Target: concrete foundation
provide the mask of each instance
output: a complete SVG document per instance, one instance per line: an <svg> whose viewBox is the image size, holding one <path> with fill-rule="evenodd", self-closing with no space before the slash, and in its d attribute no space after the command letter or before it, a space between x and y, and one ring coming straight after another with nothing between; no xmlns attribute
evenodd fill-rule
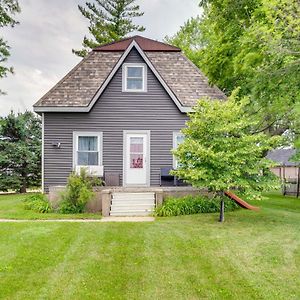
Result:
<svg viewBox="0 0 300 300"><path fill-rule="evenodd" d="M206 192L203 190L194 188L189 186L175 187L146 187L142 188L138 187L134 188L122 187L104 187L96 187L94 190L95 196L92 200L88 202L86 207L86 211L93 213L102 212L102 215L106 217L109 216L110 211L112 192L126 192L130 193L135 192L155 192L155 205L157 206L161 205L166 198L171 197L182 197L188 195L198 195L199 193L203 194ZM63 186L53 186L49 188L49 192L48 197L50 202L54 208L58 207L59 202L61 198L61 194L65 187Z"/></svg>

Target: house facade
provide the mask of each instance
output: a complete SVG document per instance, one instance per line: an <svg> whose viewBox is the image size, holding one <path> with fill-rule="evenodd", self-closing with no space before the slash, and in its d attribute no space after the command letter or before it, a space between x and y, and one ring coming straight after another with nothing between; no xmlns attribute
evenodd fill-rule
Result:
<svg viewBox="0 0 300 300"><path fill-rule="evenodd" d="M43 188L46 193L51 186L64 186L70 173L86 166L93 176L104 176L108 184L135 187L159 186L162 167L176 167L176 162L171 152L182 139L181 130L188 119L187 115L200 97L209 97L215 99L225 99L224 95L217 87L211 87L205 77L182 53L180 49L163 43L137 36L96 48L55 86L34 105L34 111L42 116L43 132Z"/></svg>

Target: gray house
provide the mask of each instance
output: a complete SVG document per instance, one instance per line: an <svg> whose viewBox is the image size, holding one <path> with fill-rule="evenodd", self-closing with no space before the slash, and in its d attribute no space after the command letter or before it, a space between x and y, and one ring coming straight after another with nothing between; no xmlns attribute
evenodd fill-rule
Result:
<svg viewBox="0 0 300 300"><path fill-rule="evenodd" d="M83 166L87 168L91 174L105 177L108 185L117 185L129 187L140 187L159 186L162 167L176 167L176 162L170 150L176 147L182 138L180 132L188 118L186 113L191 111L198 99L204 96L221 99L226 97L217 87L211 87L205 77L183 54L179 48L139 36L135 36L96 48L34 105L34 111L42 116L43 132L43 188L46 193L51 186L65 185L70 172Z"/></svg>

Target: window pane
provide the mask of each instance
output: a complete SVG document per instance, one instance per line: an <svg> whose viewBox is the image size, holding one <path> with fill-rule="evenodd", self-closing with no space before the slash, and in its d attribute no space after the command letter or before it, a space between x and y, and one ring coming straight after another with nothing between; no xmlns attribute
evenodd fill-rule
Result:
<svg viewBox="0 0 300 300"><path fill-rule="evenodd" d="M88 165L92 166L93 165L98 165L98 152L89 152L88 155Z"/></svg>
<svg viewBox="0 0 300 300"><path fill-rule="evenodd" d="M97 151L98 149L97 145L98 139L96 136L79 136L78 139L78 151Z"/></svg>
<svg viewBox="0 0 300 300"><path fill-rule="evenodd" d="M98 165L98 152L78 152L78 165L85 166Z"/></svg>
<svg viewBox="0 0 300 300"><path fill-rule="evenodd" d="M130 168L143 168L143 154L130 154Z"/></svg>
<svg viewBox="0 0 300 300"><path fill-rule="evenodd" d="M127 77L138 77L142 78L143 76L143 68L141 67L127 67Z"/></svg>
<svg viewBox="0 0 300 300"><path fill-rule="evenodd" d="M130 152L137 153L143 153L143 138L141 137L131 137L130 140Z"/></svg>
<svg viewBox="0 0 300 300"><path fill-rule="evenodd" d="M184 140L184 136L182 135L177 135L176 138L176 146L177 146L183 142Z"/></svg>
<svg viewBox="0 0 300 300"><path fill-rule="evenodd" d="M78 165L79 165L83 166L88 165L88 152L78 152Z"/></svg>
<svg viewBox="0 0 300 300"><path fill-rule="evenodd" d="M127 89L130 90L143 90L143 80L141 79L134 79L128 78L127 81Z"/></svg>

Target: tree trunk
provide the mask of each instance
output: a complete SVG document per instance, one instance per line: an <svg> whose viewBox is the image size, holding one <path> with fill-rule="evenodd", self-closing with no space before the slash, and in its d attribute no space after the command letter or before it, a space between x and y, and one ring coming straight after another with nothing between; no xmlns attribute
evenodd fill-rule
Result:
<svg viewBox="0 0 300 300"><path fill-rule="evenodd" d="M27 183L26 185L26 181L27 180L23 179L22 184L19 191L21 192L19 193L26 193Z"/></svg>
<svg viewBox="0 0 300 300"><path fill-rule="evenodd" d="M224 222L224 196L222 196L222 199L220 205L220 215L219 222Z"/></svg>

